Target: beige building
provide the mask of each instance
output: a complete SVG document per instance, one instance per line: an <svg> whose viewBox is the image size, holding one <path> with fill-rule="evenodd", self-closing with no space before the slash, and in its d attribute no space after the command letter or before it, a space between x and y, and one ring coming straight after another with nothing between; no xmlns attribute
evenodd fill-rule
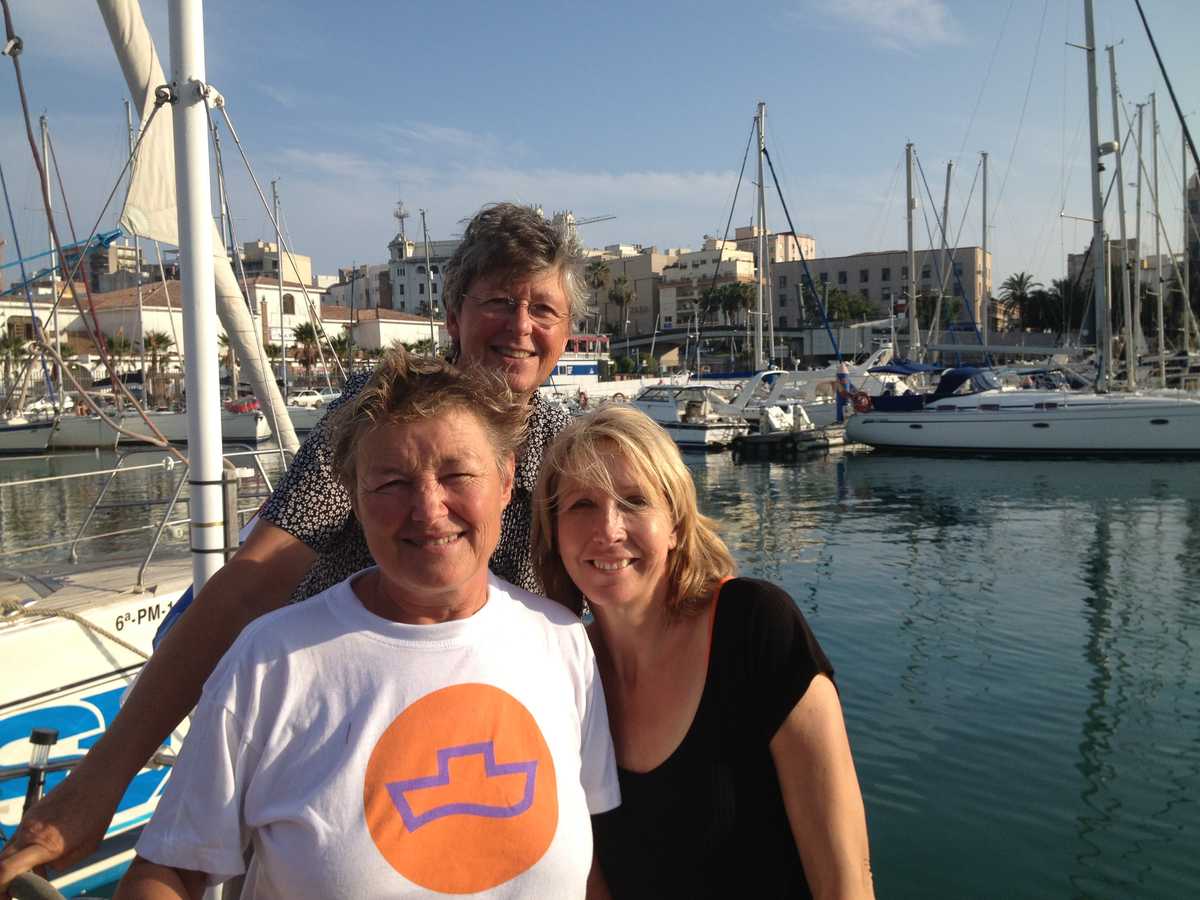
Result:
<svg viewBox="0 0 1200 900"><path fill-rule="evenodd" d="M809 270L819 292L826 283L831 288L862 296L873 302L878 315L901 314L905 311L906 285L909 279L907 253L903 249L808 260ZM980 247L970 246L950 250L951 267L946 267L946 255L939 251L920 251L916 253L918 291L924 296L935 296L945 284L944 296L961 299L972 311L974 321L979 324L983 305L980 298L992 296L991 254L984 254ZM802 321L800 301L803 269L799 261L776 264L771 271L776 321L779 327L794 327Z"/></svg>
<svg viewBox="0 0 1200 900"><path fill-rule="evenodd" d="M663 330L687 326L700 316L698 304L705 290L735 281L754 283L756 278L754 255L748 251L736 249L735 243L708 238L702 250L685 252L678 257L675 263L664 268L660 288L660 326Z"/></svg>
<svg viewBox="0 0 1200 900"><path fill-rule="evenodd" d="M796 234L790 232L768 232L767 237L768 258L772 264L799 260L801 252L805 260L812 260L816 254L815 238L807 234ZM735 234L737 249L751 252L757 261L759 229L757 225L737 227Z"/></svg>
<svg viewBox="0 0 1200 900"><path fill-rule="evenodd" d="M280 262L278 244L261 241L243 242L241 250L242 263L247 279L254 279L260 276L278 278ZM300 254L288 254L285 248L283 275L284 281L310 286L315 285L312 273L311 258Z"/></svg>
<svg viewBox="0 0 1200 900"><path fill-rule="evenodd" d="M588 316L583 331L593 331L615 335L651 333L660 317L660 287L663 271L678 260L682 250L673 248L661 253L657 247L644 247L634 244L620 244L606 246L603 251L592 251L589 255L594 259L602 260L608 269L602 284L594 289L589 285L590 299ZM629 323L627 331L622 319L620 306L609 299L609 291L617 280L624 277L633 290L633 299L624 312Z"/></svg>

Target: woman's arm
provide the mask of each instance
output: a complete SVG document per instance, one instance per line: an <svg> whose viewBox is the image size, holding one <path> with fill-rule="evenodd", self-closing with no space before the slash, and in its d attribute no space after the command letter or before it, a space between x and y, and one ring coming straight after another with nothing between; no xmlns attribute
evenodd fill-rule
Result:
<svg viewBox="0 0 1200 900"><path fill-rule="evenodd" d="M311 548L281 529L261 520L233 558L211 578L150 659L113 723L71 775L27 812L9 845L0 854L0 889L18 874L46 864L66 865L81 858L97 846L106 831L126 787L157 748L196 704L204 683L243 628L258 617L283 605L317 557Z"/></svg>
<svg viewBox="0 0 1200 900"><path fill-rule="evenodd" d="M123 877L114 896L114 900L202 900L207 882L206 874L198 871L177 869L157 864L137 856Z"/></svg>
<svg viewBox="0 0 1200 900"><path fill-rule="evenodd" d="M770 746L792 832L814 898L873 898L865 812L836 688L827 676L818 674L771 740Z"/></svg>

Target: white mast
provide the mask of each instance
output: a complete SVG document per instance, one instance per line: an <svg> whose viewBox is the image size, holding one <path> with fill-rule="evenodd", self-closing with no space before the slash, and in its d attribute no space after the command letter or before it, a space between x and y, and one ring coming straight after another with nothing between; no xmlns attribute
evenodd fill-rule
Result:
<svg viewBox="0 0 1200 900"><path fill-rule="evenodd" d="M434 304L429 241L426 220L426 210L421 208L420 213L422 220L427 292L427 299L429 314L430 337L431 347L431 355L436 356L439 350L435 325Z"/></svg>
<svg viewBox="0 0 1200 900"><path fill-rule="evenodd" d="M1190 298L1190 263L1188 249L1190 242L1189 230L1190 222L1187 189L1188 149L1186 130L1181 127L1182 159L1181 178L1183 195L1182 202L1183 225L1182 230L1182 260L1181 281L1185 331L1184 350L1191 353L1192 326L1196 324L1191 311Z"/></svg>
<svg viewBox="0 0 1200 900"><path fill-rule="evenodd" d="M1115 155L1115 172L1117 184L1121 266L1122 311L1126 327L1125 344L1125 351L1127 375L1126 381L1127 387L1131 390L1136 386L1135 371L1136 360L1129 278L1129 269L1126 224L1125 189L1122 161L1124 147L1118 146ZM1109 44L1106 48L1109 60L1111 88L1111 97L1114 140L1121 134L1119 120L1119 95L1115 64L1115 47Z"/></svg>
<svg viewBox="0 0 1200 900"><path fill-rule="evenodd" d="M1134 269L1134 285L1132 305L1132 319L1133 339L1139 352L1145 344L1141 326L1141 276L1144 253L1141 241L1142 225L1142 191L1144 168L1142 159L1144 102L1137 105L1137 143L1136 147L1138 156L1135 215L1135 241L1137 259Z"/></svg>
<svg viewBox="0 0 1200 900"><path fill-rule="evenodd" d="M1154 246L1157 283L1156 287L1157 327L1157 351L1159 363L1159 378L1161 387L1166 387L1166 382L1164 316L1164 278L1160 243L1161 221L1159 206L1158 161L1158 124L1156 106L1156 95L1152 92L1150 96L1151 111L1152 151L1152 189L1154 204L1155 239Z"/></svg>
<svg viewBox="0 0 1200 900"><path fill-rule="evenodd" d="M56 355L61 359L61 341L59 329L58 306L58 290L57 267L59 260L53 229L49 225L49 215L47 221L50 251L50 268L53 309L52 317ZM52 195L49 180L48 132L47 117L43 114L39 119L41 130L43 170L43 195L49 212ZM63 392L63 374L61 365L56 365L58 402L60 407L64 405Z"/></svg>
<svg viewBox="0 0 1200 900"><path fill-rule="evenodd" d="M187 391L191 509L190 540L193 563L193 582L197 592L223 562L222 440L218 370L215 352L217 331L210 182L206 110L202 92L207 91L203 35L202 0L172 0L168 5L170 27L172 108L177 186L180 275L184 306L189 314L184 316L185 383Z"/></svg>
<svg viewBox="0 0 1200 900"><path fill-rule="evenodd" d="M982 342L985 348L989 341L989 328L990 292L987 287L988 279L988 228L987 221L988 205L987 200L988 178L988 152L982 152L982 237L981 241L982 261L982 278L980 287L981 307Z"/></svg>
<svg viewBox="0 0 1200 900"><path fill-rule="evenodd" d="M914 230L913 215L916 204L913 194L913 143L906 143L907 223L908 295L906 305L906 311L909 321L909 347L908 354L911 361L919 361L920 350L919 331L917 308L917 277L914 244Z"/></svg>
<svg viewBox="0 0 1200 900"><path fill-rule="evenodd" d="M133 244L135 252L136 274L135 288L138 316L139 365L142 382L142 403L146 404L148 395L147 388L145 358L145 342L140 243L139 236L135 233L133 237ZM129 154L132 155L136 141L132 118L132 111L130 101L125 98L124 103L127 122L127 137Z"/></svg>
<svg viewBox="0 0 1200 900"><path fill-rule="evenodd" d="M757 208L758 230L758 277L756 301L753 347L755 369L764 369L763 354L764 275L766 266L767 243L765 231L765 215L763 157L765 145L764 125L765 121L765 102L759 100L756 118L756 126L758 142L758 160L757 164L758 178Z"/></svg>
<svg viewBox="0 0 1200 900"><path fill-rule="evenodd" d="M283 260L281 226L277 185L279 179L273 179L271 183L273 204L273 215L276 227L277 280L280 328L281 334L281 353L283 392L285 404L289 394L289 378L287 352L288 347L287 332L284 315L284 303Z"/></svg>
<svg viewBox="0 0 1200 900"><path fill-rule="evenodd" d="M1095 57L1095 39L1092 0L1084 0L1088 86L1089 131L1090 137L1089 160L1091 175L1093 218L1093 281L1094 325L1097 359L1097 390L1103 393L1107 388L1109 347L1105 345L1107 306L1105 289L1106 273L1106 261L1103 214L1103 203L1100 180L1100 159L1097 76Z"/></svg>

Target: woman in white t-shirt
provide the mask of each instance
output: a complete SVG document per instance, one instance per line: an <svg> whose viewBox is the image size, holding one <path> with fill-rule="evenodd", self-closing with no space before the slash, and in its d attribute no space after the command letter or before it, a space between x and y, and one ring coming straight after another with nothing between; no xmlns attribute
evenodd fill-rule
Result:
<svg viewBox="0 0 1200 900"><path fill-rule="evenodd" d="M420 897L467 893L501 897L584 897L593 858L589 816L613 808L620 799L603 695L588 641L577 618L561 607L497 579L487 570L513 484L514 452L523 440L526 412L496 375L396 353L385 360L362 391L335 414L334 454L376 564L306 602L262 617L246 628L209 679L172 778L116 897L199 897L206 886L245 874L244 897Z"/></svg>

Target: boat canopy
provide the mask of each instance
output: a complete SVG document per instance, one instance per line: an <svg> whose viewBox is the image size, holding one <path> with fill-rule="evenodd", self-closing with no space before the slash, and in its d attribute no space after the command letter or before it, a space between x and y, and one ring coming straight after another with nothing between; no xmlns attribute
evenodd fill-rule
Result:
<svg viewBox="0 0 1200 900"><path fill-rule="evenodd" d="M872 367L867 370L868 374L889 374L903 376L944 371L944 367L926 364L905 360L894 360L886 364Z"/></svg>

